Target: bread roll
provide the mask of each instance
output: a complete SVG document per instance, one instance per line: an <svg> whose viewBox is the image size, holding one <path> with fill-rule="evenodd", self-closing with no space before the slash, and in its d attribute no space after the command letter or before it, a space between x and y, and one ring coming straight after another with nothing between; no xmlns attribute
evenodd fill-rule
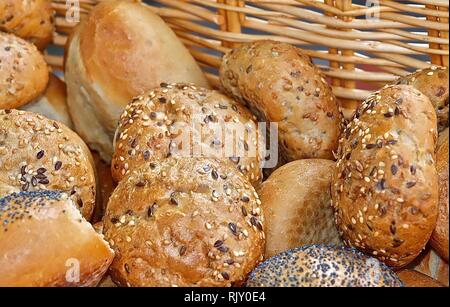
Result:
<svg viewBox="0 0 450 307"><path fill-rule="evenodd" d="M264 248L263 215L260 206L260 201L254 189L245 177L230 162L201 158L184 158L170 157L144 166L123 179L119 184L110 199L104 219L104 233L117 255L110 270L114 282L128 286L229 286L243 281L248 273L262 260Z"/></svg>
<svg viewBox="0 0 450 307"><path fill-rule="evenodd" d="M247 287L401 287L402 283L395 273L386 266L375 259L369 257L354 249L323 245L312 245L295 248L279 254L267 260L261 264L250 274L246 284Z"/></svg>
<svg viewBox="0 0 450 307"><path fill-rule="evenodd" d="M33 101L25 105L20 108L22 110L28 111L40 114L50 119L55 120L67 126L68 128L73 129L73 124L69 112L66 99L66 88L65 83L56 76L54 74L50 74L49 82L46 89L44 93Z"/></svg>
<svg viewBox="0 0 450 307"><path fill-rule="evenodd" d="M396 85L385 88L369 97L357 110L352 121L348 124L340 141L337 165L333 174L332 195L337 224L344 242L380 259L391 266L400 267L409 263L419 254L429 239L435 227L438 213L438 184L434 153L437 136L436 114L428 98L411 86Z"/></svg>
<svg viewBox="0 0 450 307"><path fill-rule="evenodd" d="M89 15L74 31L68 42L65 64L65 78L67 83L69 107L76 129L91 148L99 152L104 160L110 161L113 152L112 141L120 114L131 98L157 86L162 82L191 82L204 87L208 87L208 83L196 62L172 31L162 20L143 4L120 1L107 1L96 6Z"/></svg>
<svg viewBox="0 0 450 307"><path fill-rule="evenodd" d="M330 191L331 179L331 173L334 166L334 161L319 159L305 159L291 162L277 169L257 190L261 200L266 220L265 226L266 241L265 258L271 257L279 253L295 247L320 243L338 244L341 242L334 222Z"/></svg>
<svg viewBox="0 0 450 307"><path fill-rule="evenodd" d="M17 108L31 101L41 94L45 90L48 80L48 69L43 57L36 48L36 47L20 38L13 35L0 32L0 109L10 109Z"/></svg>
<svg viewBox="0 0 450 307"><path fill-rule="evenodd" d="M421 255L414 260L414 262L409 265L408 268L413 269L426 275L438 281L448 287L449 285L449 267L448 263L439 256L434 250L428 247L421 254Z"/></svg>
<svg viewBox="0 0 450 307"><path fill-rule="evenodd" d="M2 0L0 3L0 31L12 33L35 44L41 51L52 41L54 28L54 11L52 8L52 0Z"/></svg>
<svg viewBox="0 0 450 307"><path fill-rule="evenodd" d="M439 138L444 140L440 141L441 144L437 150L436 166L439 178L439 213L436 228L435 228L430 241L431 245L438 253L438 254L448 262L449 258L449 199L448 195L449 185L449 162L448 164L449 154L448 127L447 132L440 135Z"/></svg>
<svg viewBox="0 0 450 307"><path fill-rule="evenodd" d="M239 104L218 92L197 87L191 84L181 83L175 83L162 86L135 98L125 109L121 116L116 134L115 151L112 162L112 176L118 182L126 175L150 159L172 156L198 156L219 158L233 161L239 171L246 175L254 187L262 181L260 150L263 146L261 136L250 112Z"/></svg>
<svg viewBox="0 0 450 307"><path fill-rule="evenodd" d="M448 115L449 109L449 71L447 66L447 68L432 66L426 69L421 69L404 77L398 79L395 83L398 84L404 84L411 85L428 97L433 105L437 115L439 133L449 126L449 119Z"/></svg>
<svg viewBox="0 0 450 307"><path fill-rule="evenodd" d="M428 276L417 271L411 270L402 270L398 272L397 273L398 277L400 278L406 287L443 287L443 285L439 282Z"/></svg>
<svg viewBox="0 0 450 307"><path fill-rule="evenodd" d="M92 157L84 142L72 131L62 124L31 112L12 110L0 110L0 197L17 191L52 190L61 190L67 192L78 207L85 218L89 220L92 214L95 202L95 182Z"/></svg>
<svg viewBox="0 0 450 307"><path fill-rule="evenodd" d="M258 41L251 43L246 43L226 54L223 58L220 70L220 82L226 93L248 105L261 120L277 122L279 131L279 142L281 158L287 162L307 158L318 158L333 159L333 150L337 149L340 127L341 116L336 99L328 85L318 69L313 65L310 59L297 48L287 44L271 41Z"/></svg>
<svg viewBox="0 0 450 307"><path fill-rule="evenodd" d="M113 252L99 234L97 234L89 223L85 221L68 195L59 191L34 191L28 192L15 193L0 199L0 286L95 286L100 280L114 257Z"/></svg>

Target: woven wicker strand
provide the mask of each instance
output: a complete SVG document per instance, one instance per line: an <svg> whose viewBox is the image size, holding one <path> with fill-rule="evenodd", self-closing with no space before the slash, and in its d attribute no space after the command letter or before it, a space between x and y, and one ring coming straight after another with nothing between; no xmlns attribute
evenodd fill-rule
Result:
<svg viewBox="0 0 450 307"><path fill-rule="evenodd" d="M378 0L379 7L358 5L351 0L201 0L149 0L148 8L160 16L169 24L204 70L208 78L214 86L219 87L217 72L222 54L244 42L262 39L273 39L297 45L311 57L329 79L335 93L345 109L354 109L358 102L365 99L371 91L411 71L432 65L448 66L449 50L449 23L449 2L445 0L418 0L406 1ZM66 0L53 0L53 5L56 11L56 32L54 36L54 45L63 47L74 25L65 19L67 7ZM81 18L85 17L95 4L106 0L79 0ZM47 54L47 60L56 69L62 69L62 56ZM375 21L367 20L366 16L379 16Z"/></svg>

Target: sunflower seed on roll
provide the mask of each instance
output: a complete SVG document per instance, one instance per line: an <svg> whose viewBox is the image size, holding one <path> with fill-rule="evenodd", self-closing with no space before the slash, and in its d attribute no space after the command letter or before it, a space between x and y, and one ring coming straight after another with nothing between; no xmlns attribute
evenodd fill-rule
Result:
<svg viewBox="0 0 450 307"><path fill-rule="evenodd" d="M262 181L260 150L263 146L262 137L254 120L254 116L243 106L229 98L219 92L198 87L193 84L181 83L165 84L135 98L126 107L120 118L118 128L116 132L115 149L112 161L112 171L113 177L117 182L144 163L156 158L160 159L170 156L198 156L219 158L232 161L240 172L247 176L251 183L256 186ZM217 173L211 175L217 179Z"/></svg>
<svg viewBox="0 0 450 307"><path fill-rule="evenodd" d="M400 267L409 263L419 254L429 239L435 227L438 213L438 180L435 164L435 146L437 138L436 114L432 105L427 97L413 87L404 85L393 85L373 94L358 108L352 120L348 124L340 141L337 165L333 173L332 196L337 225L345 243L376 257L391 266Z"/></svg>
<svg viewBox="0 0 450 307"><path fill-rule="evenodd" d="M62 124L38 114L20 110L0 110L0 197L14 192L44 190L59 190L67 192L78 207L85 218L90 220L95 203L95 182L92 156L88 148L78 135Z"/></svg>
<svg viewBox="0 0 450 307"><path fill-rule="evenodd" d="M264 217L259 198L251 184L235 167L232 162L202 158L185 158L171 157L146 164L121 180L110 198L103 221L105 237L117 254L110 270L113 281L123 286L229 286L240 283L245 280L246 276L263 258L264 246ZM213 173L219 174L216 179Z"/></svg>
<svg viewBox="0 0 450 307"><path fill-rule="evenodd" d="M246 283L246 287L400 287L404 285L392 270L376 259L367 256L355 249L341 246L340 247L324 245L310 245L296 248L286 251L266 260L255 269L251 273Z"/></svg>

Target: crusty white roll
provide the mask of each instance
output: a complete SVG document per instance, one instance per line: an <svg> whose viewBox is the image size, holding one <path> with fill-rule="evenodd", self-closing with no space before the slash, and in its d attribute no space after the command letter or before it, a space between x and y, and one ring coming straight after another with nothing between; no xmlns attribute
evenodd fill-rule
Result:
<svg viewBox="0 0 450 307"><path fill-rule="evenodd" d="M14 35L0 32L0 109L8 109L17 108L31 101L40 95L45 90L48 80L48 68L42 55L34 45Z"/></svg>
<svg viewBox="0 0 450 307"><path fill-rule="evenodd" d="M21 110L0 110L0 197L17 191L52 190L59 190L66 191L79 208L83 216L89 220L92 214L95 202L96 189L92 157L88 148L78 135L62 124L38 114Z"/></svg>
<svg viewBox="0 0 450 307"><path fill-rule="evenodd" d="M73 202L67 194L59 191L32 191L12 194L0 199L0 286L94 286L99 282L111 263L114 255L108 244L81 215Z"/></svg>
<svg viewBox="0 0 450 307"><path fill-rule="evenodd" d="M132 97L158 86L163 82L189 82L208 88L208 83L196 62L174 33L161 19L142 4L120 1L108 1L97 5L90 14L74 31L67 44L65 62L65 78L67 83L69 108L77 131L91 148L99 152L104 160L110 161L113 151L112 142L118 119L122 110Z"/></svg>
<svg viewBox="0 0 450 307"><path fill-rule="evenodd" d="M40 114L50 119L52 119L62 123L73 130L73 124L69 112L66 99L66 86L64 82L56 76L50 73L49 82L45 91L45 92L33 101L21 107L20 109Z"/></svg>

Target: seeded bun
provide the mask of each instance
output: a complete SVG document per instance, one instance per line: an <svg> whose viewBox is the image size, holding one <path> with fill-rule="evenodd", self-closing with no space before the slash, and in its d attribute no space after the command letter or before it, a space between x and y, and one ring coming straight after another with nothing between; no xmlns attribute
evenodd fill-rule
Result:
<svg viewBox="0 0 450 307"><path fill-rule="evenodd" d="M380 259L390 266L401 267L412 261L424 247L436 225L438 210L438 184L434 153L437 136L436 115L429 99L413 87L404 85L396 85L387 87L369 97L357 110L351 122L347 125L340 143L337 165L333 173L332 195L337 224L344 242Z"/></svg>
<svg viewBox="0 0 450 307"><path fill-rule="evenodd" d="M449 258L449 199L448 195L449 185L449 162L448 164L449 154L448 127L446 132L440 134L439 138L441 143L437 150L436 166L439 178L439 213L436 228L435 228L430 241L431 245L438 253L438 254L448 262Z"/></svg>
<svg viewBox="0 0 450 307"><path fill-rule="evenodd" d="M54 11L52 8L52 0L2 0L0 3L0 31L12 33L35 44L40 50L44 50L47 45L52 41L54 28Z"/></svg>
<svg viewBox="0 0 450 307"><path fill-rule="evenodd" d="M110 162L113 151L112 141L119 117L125 106L133 97L158 86L162 82L191 82L205 87L209 85L200 68L187 49L160 17L153 13L146 5L129 1L104 1L93 8L88 16L73 31L66 47L65 68L65 79L67 84L69 108L77 131L90 147L99 152L105 161Z"/></svg>
<svg viewBox="0 0 450 307"><path fill-rule="evenodd" d="M95 181L92 156L83 141L72 131L62 124L31 112L12 110L0 110L0 197L17 191L52 190L60 190L65 191L79 208L83 216L89 220L92 214L95 202Z"/></svg>
<svg viewBox="0 0 450 307"><path fill-rule="evenodd" d="M31 102L25 105L20 108L22 110L28 111L40 114L50 119L55 120L67 126L68 128L73 129L73 124L69 112L67 104L66 95L66 88L65 83L56 76L54 74L50 74L49 82L46 89L44 93L37 98Z"/></svg>
<svg viewBox="0 0 450 307"><path fill-rule="evenodd" d="M89 223L85 221L68 195L58 191L35 191L16 193L0 198L0 286L94 286L99 282L112 260L114 255L107 243L103 240L101 235L97 234Z"/></svg>
<svg viewBox="0 0 450 307"><path fill-rule="evenodd" d="M253 268L262 260L264 248L263 216L260 206L260 201L254 189L245 177L229 162L200 158L180 158L172 157L157 161L138 169L120 182L110 199L104 219L104 235L117 254L110 270L113 281L123 286L228 286L240 283Z"/></svg>
<svg viewBox="0 0 450 307"><path fill-rule="evenodd" d="M428 287L445 287L441 283L428 276L417 271L411 270L402 270L398 272L397 273L398 277L400 278L406 287L421 287L419 288Z"/></svg>
<svg viewBox="0 0 450 307"><path fill-rule="evenodd" d="M287 251L270 258L261 264L250 274L246 284L247 287L401 287L402 283L395 273L386 266L374 258L369 257L354 249L322 245L312 245L297 248Z"/></svg>
<svg viewBox="0 0 450 307"><path fill-rule="evenodd" d="M34 45L20 38L13 35L0 32L0 109L8 109L17 108L31 101L40 95L45 90L48 80L48 69L43 57L39 52Z"/></svg>
<svg viewBox="0 0 450 307"><path fill-rule="evenodd" d="M200 156L219 158L230 160L235 164L239 171L246 175L253 185L258 185L262 179L259 150L262 146L260 134L251 114L246 108L218 92L197 87L192 84L178 83L180 84L162 84L162 86L135 98L125 109L120 119L116 134L115 151L112 162L112 175L117 182L151 158L165 158L172 155L185 156ZM233 127L242 128L242 135L233 135ZM233 150L228 155L227 148Z"/></svg>
<svg viewBox="0 0 450 307"><path fill-rule="evenodd" d="M433 66L426 69L422 69L399 79L394 83L401 84L411 85L428 97L435 109L437 116L439 132L449 126L449 119L448 115L449 111L449 72L448 67L446 68Z"/></svg>
<svg viewBox="0 0 450 307"><path fill-rule="evenodd" d="M340 128L341 116L336 99L328 85L318 69L312 63L310 59L297 48L288 44L272 41L259 41L250 43L246 43L224 55L220 69L220 82L226 93L249 106L260 119L273 122L278 122L279 132L279 142L281 158L287 162L294 160L309 158L318 158L333 159L333 151L337 149Z"/></svg>
<svg viewBox="0 0 450 307"><path fill-rule="evenodd" d="M280 167L257 189L260 197L265 215L265 225L266 243L265 258L271 257L279 253L295 247L320 243L333 244L341 243L334 220L330 194L331 174L334 165L334 161L319 159L305 159L291 162Z"/></svg>

